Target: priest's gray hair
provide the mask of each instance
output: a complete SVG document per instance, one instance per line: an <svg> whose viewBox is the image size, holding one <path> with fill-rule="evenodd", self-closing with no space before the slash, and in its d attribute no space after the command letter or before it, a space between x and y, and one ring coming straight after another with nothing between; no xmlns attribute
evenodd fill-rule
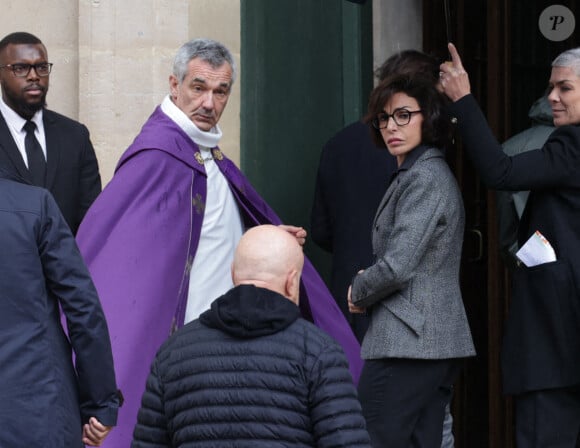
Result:
<svg viewBox="0 0 580 448"><path fill-rule="evenodd" d="M572 68L576 75L580 77L580 47L579 47L565 51L556 57L552 63L552 67L565 67Z"/></svg>
<svg viewBox="0 0 580 448"><path fill-rule="evenodd" d="M236 76L236 66L232 54L224 45L217 41L205 38L196 38L182 45L178 50L174 59L173 68L173 75L178 79L180 83L185 79L188 69L188 64L192 59L197 58L209 63L214 68L219 68L226 62L231 66L232 72L231 84L234 83Z"/></svg>

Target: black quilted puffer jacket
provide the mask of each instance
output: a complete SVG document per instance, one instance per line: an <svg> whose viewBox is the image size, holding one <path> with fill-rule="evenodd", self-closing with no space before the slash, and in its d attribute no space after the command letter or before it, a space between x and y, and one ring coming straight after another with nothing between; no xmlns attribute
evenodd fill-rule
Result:
<svg viewBox="0 0 580 448"><path fill-rule="evenodd" d="M133 447L250 447L254 448L267 447L371 447L355 390L342 349L333 339L312 324L301 318L298 307L286 298L271 291L250 285L243 285L235 288L213 302L210 310L174 334L160 349L153 363L134 433Z"/></svg>

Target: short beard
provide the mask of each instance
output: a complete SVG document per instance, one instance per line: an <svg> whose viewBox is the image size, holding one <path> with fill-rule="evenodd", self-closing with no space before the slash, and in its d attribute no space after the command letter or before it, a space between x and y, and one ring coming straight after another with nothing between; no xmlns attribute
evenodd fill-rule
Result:
<svg viewBox="0 0 580 448"><path fill-rule="evenodd" d="M4 93L5 97L10 101L11 106L16 113L22 117L28 119L32 118L36 112L46 107L46 90L38 103L28 103L20 97L13 95L11 91L7 89L4 89Z"/></svg>

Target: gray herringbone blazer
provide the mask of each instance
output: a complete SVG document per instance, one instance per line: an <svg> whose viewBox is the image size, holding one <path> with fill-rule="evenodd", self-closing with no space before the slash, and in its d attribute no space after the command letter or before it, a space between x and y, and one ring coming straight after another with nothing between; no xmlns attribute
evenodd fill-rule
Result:
<svg viewBox="0 0 580 448"><path fill-rule="evenodd" d="M459 271L465 219L462 198L457 183L442 154L438 149L419 147L417 160L412 164L413 154L409 154L397 176L388 188L376 214L372 232L372 241L376 262L354 278L352 286L352 299L354 304L366 307L372 317L362 345L362 358L367 359L385 358L442 359L474 356L475 352L459 286Z"/></svg>

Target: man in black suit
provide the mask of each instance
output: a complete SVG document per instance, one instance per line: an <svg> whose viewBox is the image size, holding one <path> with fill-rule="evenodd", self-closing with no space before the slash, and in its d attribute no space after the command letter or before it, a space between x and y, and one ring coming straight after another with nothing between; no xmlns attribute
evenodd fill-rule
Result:
<svg viewBox="0 0 580 448"><path fill-rule="evenodd" d="M71 230L75 233L85 213L101 190L101 181L96 157L86 126L45 108L52 64L48 60L46 48L37 36L24 32L16 32L5 36L0 42L0 84L2 92L0 103L0 167L32 184L47 188L54 197Z"/></svg>

